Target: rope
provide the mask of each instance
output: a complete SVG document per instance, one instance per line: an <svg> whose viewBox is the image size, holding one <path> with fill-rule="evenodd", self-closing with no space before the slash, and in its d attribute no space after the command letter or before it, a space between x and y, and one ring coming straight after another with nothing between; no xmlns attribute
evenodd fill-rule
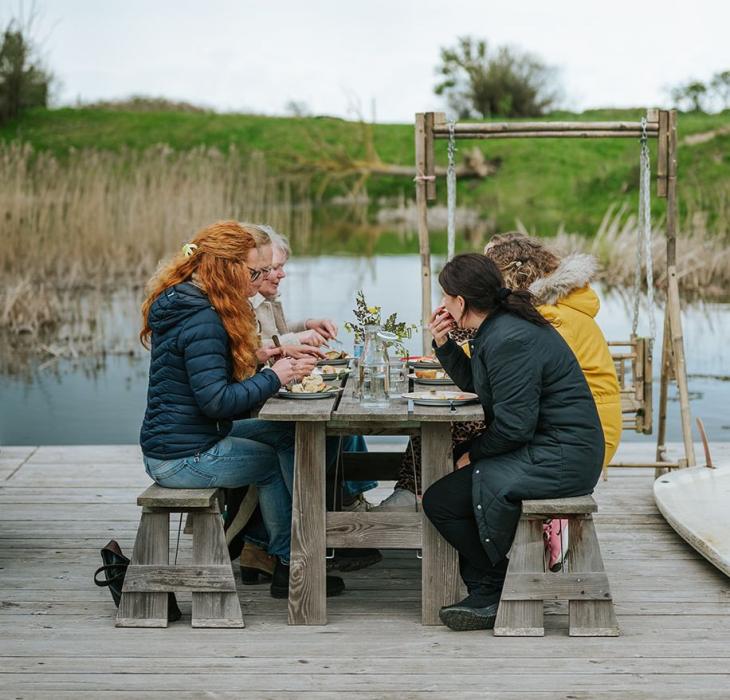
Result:
<svg viewBox="0 0 730 700"><path fill-rule="evenodd" d="M455 123L453 119L448 125L449 131L448 147L447 152L448 156L447 179L447 259L450 260L454 257L455 251L456 223L456 178L455 155L456 150L455 127Z"/></svg>
<svg viewBox="0 0 730 700"><path fill-rule="evenodd" d="M649 313L650 339L654 339L656 333L654 309L655 311L653 272L653 261L650 194L651 188L651 169L645 118L642 118L641 124L642 128L640 155L639 205L638 210L636 262L633 290L633 303L632 336L637 335L640 308L642 259L643 256L646 270L647 288L647 301Z"/></svg>
<svg viewBox="0 0 730 700"><path fill-rule="evenodd" d="M651 190L651 172L650 155L646 130L646 119L642 118L642 131L640 161L640 185L639 224L642 232L645 254L646 277L647 283L647 299L649 311L650 339L654 339L656 333L654 307L653 255L652 245L651 208L650 194Z"/></svg>

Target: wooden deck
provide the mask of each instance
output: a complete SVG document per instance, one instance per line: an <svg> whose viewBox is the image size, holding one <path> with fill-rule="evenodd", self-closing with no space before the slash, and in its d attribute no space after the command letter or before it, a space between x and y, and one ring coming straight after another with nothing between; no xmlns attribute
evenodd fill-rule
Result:
<svg viewBox="0 0 730 700"><path fill-rule="evenodd" d="M568 638L565 605L548 605L545 638L496 638L485 632L456 633L420 624L420 565L413 552L392 552L376 567L344 575L349 590L329 603L329 625L318 627L288 627L286 601L271 599L265 586L239 588L246 624L245 630L191 630L189 597L179 596L184 619L163 630L115 629L113 604L107 590L95 588L90 577L100 562L98 549L114 536L129 555L139 515L134 498L147 482L136 446L83 446L79 447L0 448L0 698L95 698L106 694L115 698L172 697L279 698L283 697L356 698L724 698L730 697L730 580L703 560L666 525L653 504L651 471L612 471L609 482L599 484L596 495L600 510L596 520L622 633L618 639ZM649 457L649 446L629 445L619 453L624 460ZM715 461L730 458L730 443L714 445ZM181 536L180 558L190 557L190 537ZM173 548L177 534L176 522L170 537Z"/></svg>

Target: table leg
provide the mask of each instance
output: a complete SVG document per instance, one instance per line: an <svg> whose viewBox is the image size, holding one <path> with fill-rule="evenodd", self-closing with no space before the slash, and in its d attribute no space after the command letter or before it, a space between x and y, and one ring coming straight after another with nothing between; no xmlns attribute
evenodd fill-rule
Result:
<svg viewBox="0 0 730 700"><path fill-rule="evenodd" d="M290 625L326 625L326 588L325 531L326 520L325 497L325 422L296 422L295 469L294 473L288 620Z"/></svg>
<svg viewBox="0 0 730 700"><path fill-rule="evenodd" d="M422 535L422 624L427 625L440 625L438 614L440 607L458 602L459 592L458 554L443 538L423 514ZM451 430L449 423L429 423L421 424L422 448L422 484L423 492L433 482L450 473L453 469Z"/></svg>

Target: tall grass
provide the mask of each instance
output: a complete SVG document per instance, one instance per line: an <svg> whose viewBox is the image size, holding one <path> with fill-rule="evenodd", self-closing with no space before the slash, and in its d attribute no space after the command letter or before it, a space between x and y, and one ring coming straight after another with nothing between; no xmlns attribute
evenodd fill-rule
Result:
<svg viewBox="0 0 730 700"><path fill-rule="evenodd" d="M701 212L693 212L683 223L677 241L677 271L680 287L686 296L713 299L727 299L730 295L730 247L726 236L708 230L705 215ZM563 253L574 251L588 252L596 256L599 262L601 279L610 286L628 289L633 285L637 261L637 218L635 214L627 212L626 207L612 207L608 209L598 230L593 237L559 232L551 241L555 248ZM655 286L661 290L666 285L666 239L664 221L660 220L654 224L652 235L653 274ZM647 266L645 260L641 267L644 273Z"/></svg>
<svg viewBox="0 0 730 700"><path fill-rule="evenodd" d="M15 142L0 147L0 218L2 229L0 268L4 277L22 278L34 283L44 279L61 288L116 284L120 279L139 282L154 269L160 259L188 239L199 228L219 218L264 221L295 234L309 230L311 213L305 193L307 184L291 178L269 176L262 155L243 158L234 148L225 153L201 147L178 153L164 146L119 153L99 151L72 152L64 164L47 152L34 152L29 145Z"/></svg>

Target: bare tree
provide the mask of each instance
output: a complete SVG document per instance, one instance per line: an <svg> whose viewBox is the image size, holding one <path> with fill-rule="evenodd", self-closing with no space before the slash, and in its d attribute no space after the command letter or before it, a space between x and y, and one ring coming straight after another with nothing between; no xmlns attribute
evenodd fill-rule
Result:
<svg viewBox="0 0 730 700"><path fill-rule="evenodd" d="M720 109L724 110L730 108L730 70L724 70L726 71L717 72L710 81L710 88L720 105Z"/></svg>
<svg viewBox="0 0 730 700"><path fill-rule="evenodd" d="M458 38L456 46L441 49L440 56L441 63L436 69L442 80L434 87L435 94L446 97L449 106L459 117L480 116L526 117L538 116L555 107L559 100L559 91L555 69L549 67L537 57L506 46L499 47L491 52L485 40L466 36Z"/></svg>

